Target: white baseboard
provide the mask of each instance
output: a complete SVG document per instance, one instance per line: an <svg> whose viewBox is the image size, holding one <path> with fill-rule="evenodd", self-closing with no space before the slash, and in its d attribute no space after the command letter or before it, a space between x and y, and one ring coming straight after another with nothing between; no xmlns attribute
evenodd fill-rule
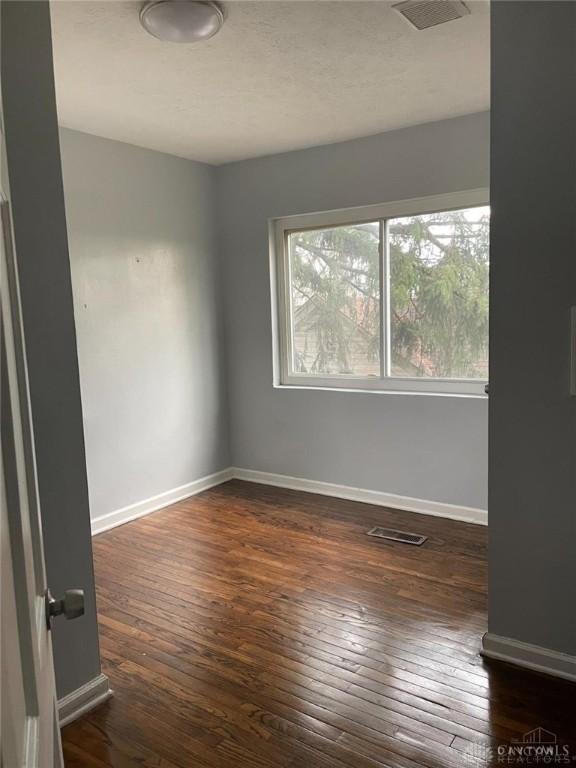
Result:
<svg viewBox="0 0 576 768"><path fill-rule="evenodd" d="M566 654L491 633L486 633L483 638L481 654L487 658L507 662L514 665L553 676L576 682L576 656Z"/></svg>
<svg viewBox="0 0 576 768"><path fill-rule="evenodd" d="M134 504L92 519L91 524L93 536L156 511L176 502L233 479L238 479L246 481L340 498L423 514L483 525L487 525L488 517L486 510L415 498L355 487L235 467L234 466Z"/></svg>
<svg viewBox="0 0 576 768"><path fill-rule="evenodd" d="M227 481L233 478L232 470L228 468L219 472L204 477L187 484L120 509L95 518L91 520L92 536L110 529L141 517Z"/></svg>
<svg viewBox="0 0 576 768"><path fill-rule="evenodd" d="M377 491L271 473L233 467L231 471L234 478L252 482L324 495L377 505L396 509L483 525L488 525L488 514L486 510L408 497Z"/></svg>
<svg viewBox="0 0 576 768"><path fill-rule="evenodd" d="M106 700L112 695L112 691L110 687L109 680L104 674L100 674L95 678L58 701L58 714L60 728L75 720Z"/></svg>

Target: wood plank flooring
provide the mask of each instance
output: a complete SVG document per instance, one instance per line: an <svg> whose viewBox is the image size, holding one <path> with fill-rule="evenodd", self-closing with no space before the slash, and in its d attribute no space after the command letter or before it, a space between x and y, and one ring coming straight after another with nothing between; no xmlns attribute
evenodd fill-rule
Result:
<svg viewBox="0 0 576 768"><path fill-rule="evenodd" d="M93 539L103 666L116 695L108 702L62 731L67 768L418 768L448 768L502 764L484 748L507 744L540 725L551 731L576 754L575 685L483 661L478 653L486 622L486 528L303 493L233 481ZM375 524L426 534L430 539L421 548L376 540L364 534Z"/></svg>

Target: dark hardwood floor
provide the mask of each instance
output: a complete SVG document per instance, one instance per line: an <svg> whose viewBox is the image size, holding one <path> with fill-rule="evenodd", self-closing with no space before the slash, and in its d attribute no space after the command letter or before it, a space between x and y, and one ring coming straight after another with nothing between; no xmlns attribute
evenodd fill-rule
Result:
<svg viewBox="0 0 576 768"><path fill-rule="evenodd" d="M319 496L234 481L94 538L94 549L103 665L115 692L114 698L62 731L67 768L347 768L461 768L468 765L501 765L496 755L483 762L486 745L494 749L541 725L557 734L559 741L575 741L575 685L498 664L487 665L479 656L480 638L486 628L486 528ZM375 523L421 533L430 538L422 548L384 542L364 535Z"/></svg>

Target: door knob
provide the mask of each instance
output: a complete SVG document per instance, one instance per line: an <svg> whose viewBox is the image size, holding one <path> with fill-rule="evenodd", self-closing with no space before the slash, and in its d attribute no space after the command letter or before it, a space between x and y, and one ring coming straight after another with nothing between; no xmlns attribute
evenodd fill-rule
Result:
<svg viewBox="0 0 576 768"><path fill-rule="evenodd" d="M45 596L46 610L46 619L49 630L51 627L53 618L57 616L64 615L67 620L78 618L83 615L85 611L84 598L84 591L81 589L71 589L65 591L63 599L56 600L52 595L48 589Z"/></svg>

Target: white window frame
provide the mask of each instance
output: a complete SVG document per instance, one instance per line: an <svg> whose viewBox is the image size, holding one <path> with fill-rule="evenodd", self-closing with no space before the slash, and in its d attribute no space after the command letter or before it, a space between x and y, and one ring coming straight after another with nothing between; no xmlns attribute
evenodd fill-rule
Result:
<svg viewBox="0 0 576 768"><path fill-rule="evenodd" d="M489 205L489 189L482 188L437 195L382 204L270 219L270 229L274 360L274 386L288 388L305 388L356 391L368 391L439 395L485 397L486 379L444 379L428 377L384 377L382 366L380 376L358 377L345 374L322 376L290 372L292 353L290 274L288 237L291 233L311 229L319 229L365 222L382 221L385 227L388 220L400 217L442 212ZM384 289L388 282L385 277L388 266L388 254L381 253L381 289L380 306L382 319L387 316L386 309L389 297ZM381 355L390 354L386 347L389 337L389 330L381 341ZM381 249L386 247L386 238L381 238ZM380 328L385 331L383 321Z"/></svg>

